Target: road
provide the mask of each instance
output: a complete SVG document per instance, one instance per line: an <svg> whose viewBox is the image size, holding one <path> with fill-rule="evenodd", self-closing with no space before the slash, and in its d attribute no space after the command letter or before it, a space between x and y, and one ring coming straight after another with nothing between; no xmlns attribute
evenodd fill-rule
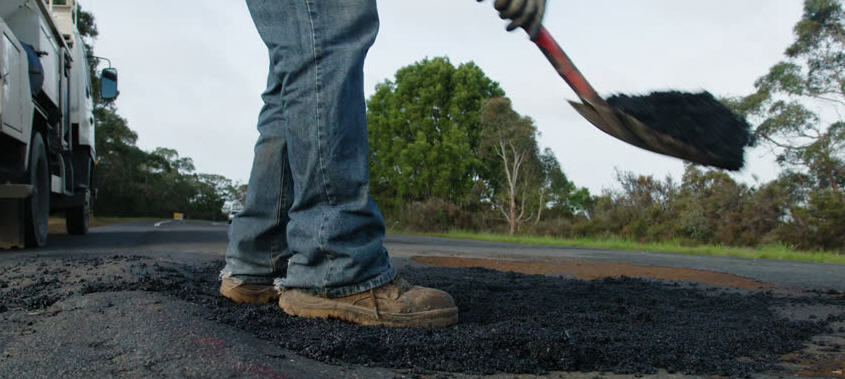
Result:
<svg viewBox="0 0 845 379"><path fill-rule="evenodd" d="M393 258L405 258L423 255L449 256L498 259L522 259L545 258L586 262L622 262L632 264L694 269L729 273L774 284L779 287L807 290L833 290L845 293L845 265L692 255L549 246L515 244L388 234L385 243ZM141 222L113 225L94 229L87 236L50 235L50 246L36 251L25 250L4 252L0 258L0 262L36 255L46 257L129 255L164 257L193 262L222 262L226 248L228 223L222 222L216 223L166 220L155 222ZM400 259L398 265L405 264Z"/></svg>
<svg viewBox="0 0 845 379"><path fill-rule="evenodd" d="M502 322L517 330L535 324L496 319L468 310L457 328L444 333L446 339L463 334L457 353L444 343L445 357L410 357L411 363L337 353L338 348L358 339L373 345L372 338L397 338L389 334L361 337L373 329L358 330L340 323L305 323L287 318L272 307L234 308L213 295L214 274L222 265L226 244L227 223L164 221L120 224L92 229L88 236L51 235L47 249L0 251L0 293L6 303L0 303L0 371L11 376L118 376L377 377L420 376L449 370L452 376L521 372L569 377L594 377L595 371L618 372L604 378L646 373L681 378L683 372L705 374L715 369L702 361L672 374L632 365L615 369L600 360L572 363L579 358L569 342L559 353L575 357L566 362L504 362L510 359L490 356L499 348L484 347L488 337L478 338L472 328L488 333ZM595 293L595 282L617 291L639 291L664 297L679 296L681 304L713 285L742 288L719 291L719 303L748 301L758 305L765 288L765 305L777 311L748 315L749 320L786 315L794 323L771 319L772 324L791 330L779 337L814 341L802 348L776 352L782 358L792 352L780 371L764 366L744 365L738 355L732 372L754 375L812 375L842 377L845 309L845 265L786 262L732 258L495 243L397 235L389 235L386 241L394 265L426 284L440 283L456 294L459 303L487 306L468 295L482 297L513 290L500 288L479 294L478 285L507 280L539 286L559 286L556 290L569 291L586 284ZM671 289L665 283L607 279L588 282L567 279L622 276L698 282L693 288ZM612 349L602 338L584 331L562 330L567 339L581 339L582 344L607 350L607 359L613 363ZM481 266L547 276L517 276L465 269L435 269L421 263L446 267ZM313 344L305 347L285 340L284 327L298 331L287 339L313 334ZM337 347L326 347L322 338L332 334L344 336ZM553 300L532 298L523 293L524 309ZM261 327L244 324L251 319L273 324L278 318L283 326ZM797 322L825 319L827 331ZM426 343L431 335L407 333L401 337ZM677 338L692 338L698 330L679 328ZM475 284L448 284L457 273ZM666 368L663 353L655 353L655 367ZM495 344L527 345L512 336ZM468 354L461 364L449 361L448 355ZM797 293L815 298L781 300ZM632 317L637 306L636 302L625 305ZM684 309L672 308L672 317L686 314ZM604 301L604 295L596 295L589 305ZM726 349L714 340L713 352ZM608 324L595 326L600 331L613 329ZM531 334L542 328L530 326L525 333ZM612 345L623 353L632 347ZM667 320L684 326L689 320ZM759 342L758 336L751 335L744 340ZM676 349L668 349L665 354L676 354ZM409 343L408 352L419 347ZM715 332L726 328L714 324ZM782 340L780 346L797 341Z"/></svg>

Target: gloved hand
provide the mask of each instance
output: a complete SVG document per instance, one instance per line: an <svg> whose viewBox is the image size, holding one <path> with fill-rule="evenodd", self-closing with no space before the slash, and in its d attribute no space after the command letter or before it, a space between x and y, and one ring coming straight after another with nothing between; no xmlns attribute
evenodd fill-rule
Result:
<svg viewBox="0 0 845 379"><path fill-rule="evenodd" d="M524 28L533 40L541 26L545 10L546 0L495 0L494 5L495 9L499 11L499 14L502 19L509 19L512 21L506 28L509 32L520 27Z"/></svg>

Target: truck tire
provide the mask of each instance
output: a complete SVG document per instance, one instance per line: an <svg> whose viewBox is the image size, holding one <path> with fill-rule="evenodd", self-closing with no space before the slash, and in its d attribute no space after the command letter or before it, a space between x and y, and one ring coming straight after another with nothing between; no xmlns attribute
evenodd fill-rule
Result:
<svg viewBox="0 0 845 379"><path fill-rule="evenodd" d="M87 234L89 227L89 222L91 199L91 192L90 188L85 188L83 196L83 204L67 209L65 213L67 233L73 235L83 235Z"/></svg>
<svg viewBox="0 0 845 379"><path fill-rule="evenodd" d="M50 209L50 177L46 149L41 134L36 132L33 136L30 151L30 161L28 173L30 183L33 187L33 192L25 201L25 243L27 247L42 247L46 245L48 232L48 224Z"/></svg>

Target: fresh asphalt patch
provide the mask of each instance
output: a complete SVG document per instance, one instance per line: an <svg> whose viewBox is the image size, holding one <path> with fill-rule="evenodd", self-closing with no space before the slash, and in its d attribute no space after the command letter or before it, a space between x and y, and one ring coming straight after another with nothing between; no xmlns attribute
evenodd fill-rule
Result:
<svg viewBox="0 0 845 379"><path fill-rule="evenodd" d="M661 369L677 373L704 375L743 376L764 372L778 372L783 355L800 351L814 336L845 333L841 326L845 316L845 297L836 293L793 294L730 289L632 278L605 279L588 281L469 268L437 268L408 265L401 274L414 283L444 289L454 296L461 310L459 324L445 329L397 329L358 326L334 320L326 321L289 317L275 305L235 305L217 294L219 264L190 265L149 258L115 256L110 258L26 259L0 266L0 324L20 319L21 314L47 313L53 316L67 310L69 302L83 308L85 302L77 299L105 294L152 292L206 310L195 314L204 323L220 323L245 331L256 339L329 364L411 369L415 372L450 372L474 374L513 373L545 373L553 371L612 372L620 374L649 374ZM834 343L826 348L841 353L843 347ZM4 359L15 359L13 352L6 352ZM13 337L0 335L0 342ZM30 333L39 333L36 325Z"/></svg>

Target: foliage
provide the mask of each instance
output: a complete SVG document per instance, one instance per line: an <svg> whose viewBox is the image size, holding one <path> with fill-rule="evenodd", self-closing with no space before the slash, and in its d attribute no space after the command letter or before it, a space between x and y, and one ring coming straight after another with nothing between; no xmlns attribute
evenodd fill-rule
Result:
<svg viewBox="0 0 845 379"><path fill-rule="evenodd" d="M94 114L97 121L95 127L95 143L99 159L95 168L98 186L95 210L98 215L105 216L140 217L171 217L173 212L181 212L192 218L216 220L223 218L222 210L224 203L235 195L231 181L218 175L196 173L193 161L187 157L180 157L176 150L160 147L151 152L145 152L136 146L138 135L129 128L127 121L119 115L114 104L103 102L99 97L99 83L96 73L98 59L94 57L92 39L98 35L94 16L79 8L78 17L78 27L88 51L95 105Z"/></svg>
<svg viewBox="0 0 845 379"><path fill-rule="evenodd" d="M93 98L96 106L102 106L102 99L100 99L100 80L97 71L99 64L99 60L94 53L93 41L100 35L96 24L96 20L93 14L84 10L77 3L77 29L81 35L85 51L86 51Z"/></svg>
<svg viewBox="0 0 845 379"><path fill-rule="evenodd" d="M229 211L237 211L241 210L246 203L247 184L239 183L235 182L228 186L225 191L226 195L226 199L229 203Z"/></svg>
<svg viewBox="0 0 845 379"><path fill-rule="evenodd" d="M513 229L530 219L536 224L540 222L544 214L571 214L585 211L589 201L589 192L570 184L550 149L540 154L536 139L536 130L530 118L519 115L511 108L498 84L489 78L472 61L455 67L446 57L423 60L397 70L394 80L381 83L367 102L370 151L370 170L371 192L387 214L398 220L413 219L415 215L405 215L407 204L431 205L437 203L445 210L447 203L464 210L489 216L488 211L508 209L501 213ZM510 166L504 171L504 158L512 165L513 152L509 149L503 153L497 141L521 149L516 169ZM486 120L482 116L484 103L491 112L491 104L506 104L498 118L493 111ZM520 210L510 207L510 197L519 204ZM514 175L508 185L508 175Z"/></svg>
<svg viewBox="0 0 845 379"><path fill-rule="evenodd" d="M486 227L484 215L477 212L471 212L456 205L440 199L433 198L422 201L406 204L401 211L392 220L388 226L395 231L446 232L454 228L479 229Z"/></svg>
<svg viewBox="0 0 845 379"><path fill-rule="evenodd" d="M628 172L617 174L620 190L606 192L595 199L591 219L571 219L567 222L555 221L566 232L545 230L541 234L563 237L611 237L643 242L678 241L689 245L712 244L749 247L782 243L803 250L845 250L845 202L831 190L808 189L805 175L792 174L755 188L737 182L723 171L701 169L689 164L680 183L676 184L670 176L660 182L649 176L638 176Z"/></svg>
<svg viewBox="0 0 845 379"><path fill-rule="evenodd" d="M136 146L137 135L128 127L126 121L117 114L113 107L98 107L95 114L98 120L96 137L99 159L97 170L99 188L96 209L97 215L133 217L170 217L173 212L181 212L192 218L217 220L223 218L222 208L232 184L230 180L218 175L196 173L192 160L186 157L181 157L174 149L158 148L151 152L145 152Z"/></svg>
<svg viewBox="0 0 845 379"><path fill-rule="evenodd" d="M541 188L541 206L538 211L537 217L537 221L541 220L542 211L546 208L556 216L564 216L587 215L591 208L592 197L586 188L579 188L572 182L567 177L563 171L559 162L550 148L546 148L539 156L542 172L541 176L543 181Z"/></svg>
<svg viewBox="0 0 845 379"><path fill-rule="evenodd" d="M475 178L482 175L484 169L476 154L480 141L481 129L479 113L483 99L504 94L497 83L486 77L479 67L470 62L456 67L446 58L426 59L398 70L393 81L386 81L378 85L375 94L367 101L370 151L371 192L383 205L400 204L432 198L439 198L458 204L466 204L472 192Z"/></svg>
<svg viewBox="0 0 845 379"><path fill-rule="evenodd" d="M537 204L537 214L545 207L545 184L551 184L551 179L543 178L544 168L553 169L554 163L546 161L544 165L539 156L536 138L537 130L531 118L521 116L512 109L510 101L503 97L496 97L485 102L482 108L481 117L483 127L481 152L487 162L496 161L492 167L497 167L500 174L492 177L489 184L492 193L489 199L493 209L500 212L508 224L509 234L514 234L519 225L532 218L533 204Z"/></svg>
<svg viewBox="0 0 845 379"><path fill-rule="evenodd" d="M672 241L673 249L690 249L686 245L746 246L782 246L778 251L796 248L807 250L845 250L845 169L845 122L840 120L845 104L843 10L838 0L805 0L804 16L795 28L796 41L787 49L785 61L775 64L766 75L757 80L755 93L729 102L754 123L757 140L771 147L785 170L776 181L750 186L736 181L726 172L688 165L680 181L671 177L662 179L625 172L617 172L618 189L594 196L570 183L550 149L541 152L536 141L537 132L532 120L517 113L502 93L479 96L468 109L450 108L450 114L475 114L481 124L462 129L459 136L441 133L443 122L435 117L451 95L448 60L426 60L399 71L396 83L386 82L370 101L374 170L380 194L394 196L405 204L396 215L388 215L406 230L442 230L450 226L466 230L537 234L567 238L606 238L650 244ZM442 171L427 153L458 162L453 166L458 174ZM447 156L439 146L451 138L467 147ZM433 190L435 182L459 190L459 195ZM422 141L413 153L409 147ZM417 185L426 190L407 190ZM747 256L770 256L750 252Z"/></svg>
<svg viewBox="0 0 845 379"><path fill-rule="evenodd" d="M774 231L775 236L779 240L804 249L838 249L845 250L845 203L841 197L831 190L807 189L807 176L793 173L782 177L770 185L778 190L781 206L785 209L783 221Z"/></svg>
<svg viewBox="0 0 845 379"><path fill-rule="evenodd" d="M842 187L845 183L845 127L840 116L845 110L845 29L842 6L839 0L805 0L803 17L793 29L797 40L785 51L786 59L774 65L768 73L755 82L756 93L733 101L734 108L756 121L755 135L777 150L777 158L787 171L807 174L808 185L820 190L830 189L838 196L845 198Z"/></svg>
<svg viewBox="0 0 845 379"><path fill-rule="evenodd" d="M750 224L744 219L747 234L760 234L766 231L766 238L779 240L804 248L845 248L845 220L842 216L845 212L845 124L841 119L845 106L845 14L840 0L805 0L803 16L794 28L795 41L785 50L785 59L771 67L768 73L755 82L756 91L752 94L732 101L733 107L756 122L755 135L777 152L777 160L784 170L779 179L764 186L752 194L753 211L746 212L746 217L755 220ZM744 243L749 243L753 238L738 237Z"/></svg>
<svg viewBox="0 0 845 379"><path fill-rule="evenodd" d="M609 235L617 235L638 240L653 240L671 233L663 230L666 224L665 220L672 218L670 214L675 213L672 201L677 195L677 188L670 177L663 182L656 180L650 176L637 176L629 172L617 172L617 180L621 186L621 190L612 191L608 190L596 199L590 220L590 226L578 228L586 235L604 234Z"/></svg>

